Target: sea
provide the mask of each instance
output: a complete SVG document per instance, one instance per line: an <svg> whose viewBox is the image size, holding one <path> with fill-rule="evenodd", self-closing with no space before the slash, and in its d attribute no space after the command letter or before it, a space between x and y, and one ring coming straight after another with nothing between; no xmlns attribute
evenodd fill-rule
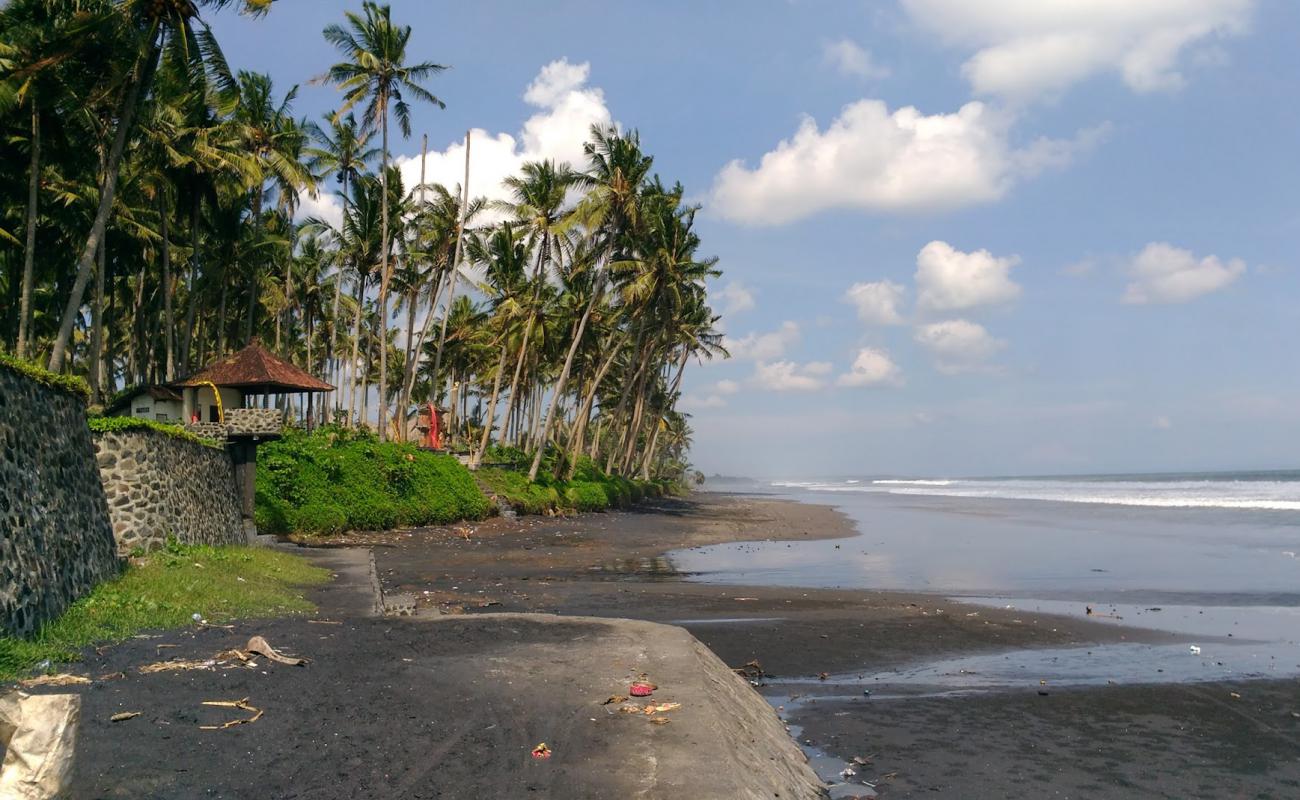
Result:
<svg viewBox="0 0 1300 800"><path fill-rule="evenodd" d="M1002 677L991 663L915 665L917 680L943 683L938 676L980 676L979 681L1014 681L1051 672L1063 683L1158 682L1300 675L1300 471L1226 472L969 478L938 476L849 476L826 479L740 480L706 482L705 490L763 494L836 507L853 521L858 533L849 539L788 542L754 541L677 551L669 557L690 579L724 584L896 590L938 594L976 607L984 605L1041 613L1084 615L1099 622L1176 633L1177 644L1092 647L1084 658L1070 651L1022 653L995 661L1021 667Z"/></svg>

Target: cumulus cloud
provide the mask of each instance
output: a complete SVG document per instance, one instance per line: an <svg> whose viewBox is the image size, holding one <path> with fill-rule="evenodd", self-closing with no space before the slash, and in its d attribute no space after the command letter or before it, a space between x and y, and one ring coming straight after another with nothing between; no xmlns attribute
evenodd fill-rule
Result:
<svg viewBox="0 0 1300 800"><path fill-rule="evenodd" d="M942 241L931 241L918 252L915 277L918 290L918 305L926 309L944 311L968 309L981 306L1002 304L1015 300L1021 294L1021 287L1010 279L1010 269L1019 263L1018 256L996 257L986 250L963 252Z"/></svg>
<svg viewBox="0 0 1300 800"><path fill-rule="evenodd" d="M755 371L750 383L755 387L772 391L815 391L826 387L826 376L833 371L833 366L827 362L811 362L801 365L791 361L764 362L760 360L755 366Z"/></svg>
<svg viewBox="0 0 1300 800"><path fill-rule="evenodd" d="M963 74L977 92L1024 100L1059 92L1096 75L1115 72L1133 91L1146 92L1179 88L1185 81L1179 67L1185 53L1221 53L1215 42L1222 38L1244 32L1256 2L1252 0L1015 0L901 0L912 20L947 44L975 51L963 67ZM1215 59L1197 58L1201 64Z"/></svg>
<svg viewBox="0 0 1300 800"><path fill-rule="evenodd" d="M761 361L769 361L780 358L788 348L800 339L800 329L797 323L785 320L776 331L765 333L752 332L744 337L735 338L728 336L724 337L723 344L733 358Z"/></svg>
<svg viewBox="0 0 1300 800"><path fill-rule="evenodd" d="M1182 303L1224 288L1232 283L1246 271L1246 264L1240 259L1233 259L1225 263L1213 254L1198 260L1192 252L1163 242L1155 242L1147 245L1131 262L1129 272L1131 279L1122 298L1124 303L1135 304Z"/></svg>
<svg viewBox="0 0 1300 800"><path fill-rule="evenodd" d="M915 333L915 341L931 353L935 360L935 366L939 371L950 374L983 370L987 368L986 362L1005 346L1005 342L991 336L983 326L963 319L956 319L919 326Z"/></svg>
<svg viewBox="0 0 1300 800"><path fill-rule="evenodd" d="M740 385L735 381L723 379L714 384L713 390L716 394L727 395L734 394L739 391Z"/></svg>
<svg viewBox="0 0 1300 800"><path fill-rule="evenodd" d="M592 124L609 125L613 121L602 90L587 85L591 69L588 63L572 64L564 58L544 66L523 93L524 102L537 109L523 124L517 134L473 128L470 162L470 187L472 195L504 200L509 196L501 184L504 179L517 173L525 162L549 159L581 168L586 164L582 148ZM460 185L464 174L465 144L462 138L439 150L430 150L426 163L426 180L452 188ZM400 168L404 185L410 190L420 183L420 156L418 150L414 154L398 156L393 160Z"/></svg>
<svg viewBox="0 0 1300 800"><path fill-rule="evenodd" d="M899 386L903 382L901 370L892 360L886 351L874 348L863 348L858 351L849 371L840 375L836 382L838 386L852 387Z"/></svg>
<svg viewBox="0 0 1300 800"><path fill-rule="evenodd" d="M726 402L724 398L715 394L698 395L690 394L683 394L677 403L677 407L683 410L696 410L721 408L726 406Z"/></svg>
<svg viewBox="0 0 1300 800"><path fill-rule="evenodd" d="M296 219L301 220L316 218L323 220L336 228L342 227L342 205L337 195L319 190L314 198L308 192L299 190L299 202L296 212Z"/></svg>
<svg viewBox="0 0 1300 800"><path fill-rule="evenodd" d="M844 39L824 43L822 48L823 62L844 75L864 79L881 79L889 76L889 69L876 63L870 52L850 39Z"/></svg>
<svg viewBox="0 0 1300 800"><path fill-rule="evenodd" d="M756 225L785 224L828 209L847 208L873 212L911 212L941 210L998 200L1020 179L1066 163L1077 153L1093 145L1099 137L1096 131L1087 131L1073 141L1042 139L1018 151L1007 140L1012 117L980 102L969 102L954 113L927 115L912 106L891 111L883 101L866 99L847 105L823 132L813 118L805 117L793 137L781 142L752 168L737 159L726 165L715 178L710 207L731 221Z"/></svg>
<svg viewBox="0 0 1300 800"><path fill-rule="evenodd" d="M755 299L753 291L738 281L732 281L710 295L721 299L721 311L723 315L734 314L753 309L755 305Z"/></svg>
<svg viewBox="0 0 1300 800"><path fill-rule="evenodd" d="M855 307L859 319L864 323L876 325L896 325L904 322L898 307L903 301L906 290L902 285L886 280L875 282L861 282L853 284L845 293L844 300Z"/></svg>

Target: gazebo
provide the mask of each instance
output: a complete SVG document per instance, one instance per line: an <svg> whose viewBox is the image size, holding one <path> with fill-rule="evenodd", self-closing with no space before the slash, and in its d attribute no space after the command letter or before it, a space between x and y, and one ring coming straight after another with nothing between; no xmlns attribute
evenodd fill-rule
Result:
<svg viewBox="0 0 1300 800"><path fill-rule="evenodd" d="M246 529L253 533L256 460L256 447L262 441L280 438L284 423L284 412L274 407L249 407L249 397L261 396L268 401L271 395L307 394L309 419L312 394L334 391L334 387L266 350L255 340L243 349L210 364L191 376L170 385L182 392L183 417L191 430L198 434L226 440L232 461Z"/></svg>

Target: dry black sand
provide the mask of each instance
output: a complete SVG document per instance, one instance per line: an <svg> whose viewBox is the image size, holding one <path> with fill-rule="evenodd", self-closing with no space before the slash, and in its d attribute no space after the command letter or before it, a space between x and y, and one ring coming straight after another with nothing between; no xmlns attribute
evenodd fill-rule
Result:
<svg viewBox="0 0 1300 800"><path fill-rule="evenodd" d="M850 535L850 523L831 509L758 498L702 495L649 510L553 519L493 520L482 524L349 537L333 544L372 546L386 593L413 595L424 613L467 614L447 635L431 637L418 621L361 618L341 588L322 594L322 614L341 626L290 619L136 640L89 657L82 671L94 676L168 657L210 654L261 633L281 648L316 657L332 669L275 667L267 676L236 670L107 680L85 690L83 745L73 797L570 797L555 776L504 756L526 745L535 721L567 712L544 694L503 694L487 705L458 695L456 687L479 680L467 655L500 660L527 677L531 664L511 662L529 641L563 634L564 628L518 631L516 641L495 639L475 615L500 611L534 611L666 621L776 617L746 624L685 624L732 666L757 659L770 674L792 677L893 667L949 655L1165 636L1026 612L989 610L978 615L938 597L903 593L718 586L683 581L662 556L668 550L720 542ZM872 756L860 776L877 782L879 796L972 798L1115 797L1293 798L1300 790L1300 681L1271 681L1241 685L1131 686L891 700L820 701L791 712L805 739L836 757ZM204 737L193 736L200 700L247 695L276 710L258 723ZM620 765L599 763L599 737L579 744L596 758L584 770L617 770ZM143 716L120 724L105 721L118 710L142 710Z"/></svg>

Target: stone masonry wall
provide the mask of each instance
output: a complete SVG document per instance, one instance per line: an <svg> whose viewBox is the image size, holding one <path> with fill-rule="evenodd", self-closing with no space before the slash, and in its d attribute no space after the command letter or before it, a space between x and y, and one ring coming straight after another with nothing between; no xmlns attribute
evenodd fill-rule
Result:
<svg viewBox="0 0 1300 800"><path fill-rule="evenodd" d="M234 544L245 543L230 457L225 451L148 429L95 434L95 456L107 501L118 553L125 555L137 549L148 550L164 545L170 535L187 544Z"/></svg>
<svg viewBox="0 0 1300 800"><path fill-rule="evenodd" d="M21 637L33 633L42 622L53 618L99 582L118 574L119 568L103 487L96 469L83 399L63 391L43 385L0 363L0 631Z"/></svg>

